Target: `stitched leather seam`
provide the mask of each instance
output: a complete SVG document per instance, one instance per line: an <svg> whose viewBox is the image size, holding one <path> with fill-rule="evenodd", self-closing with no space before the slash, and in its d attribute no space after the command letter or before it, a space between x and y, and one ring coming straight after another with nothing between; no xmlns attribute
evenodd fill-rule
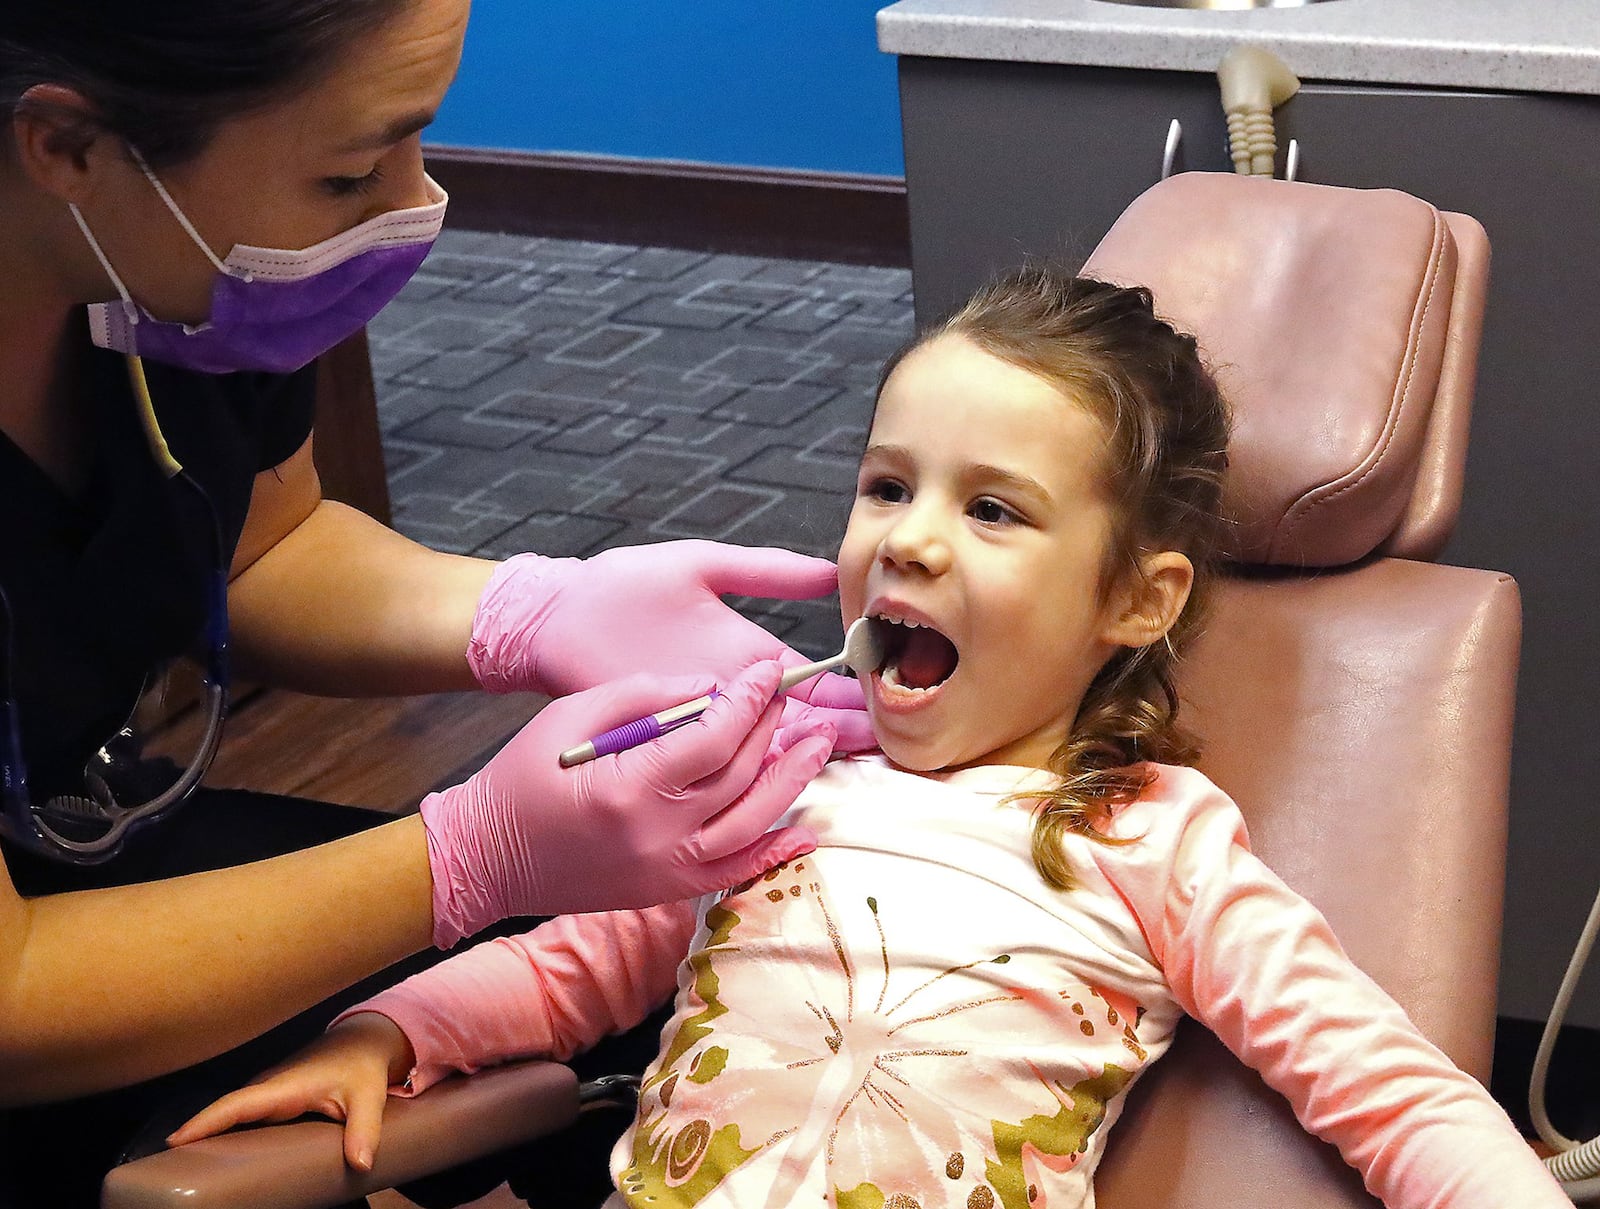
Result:
<svg viewBox="0 0 1600 1209"><path fill-rule="evenodd" d="M1416 369L1426 323L1442 273L1447 228L1436 208L1433 212L1434 235L1429 262L1427 287L1424 293L1420 309L1414 316L1400 378L1393 393L1389 419L1375 446L1364 458L1362 468L1348 481L1330 490L1327 483L1311 489L1289 509L1294 518L1284 527L1281 539L1273 541L1270 553L1274 556L1307 521L1314 509L1330 503L1346 492L1358 486L1377 469L1397 433Z"/></svg>

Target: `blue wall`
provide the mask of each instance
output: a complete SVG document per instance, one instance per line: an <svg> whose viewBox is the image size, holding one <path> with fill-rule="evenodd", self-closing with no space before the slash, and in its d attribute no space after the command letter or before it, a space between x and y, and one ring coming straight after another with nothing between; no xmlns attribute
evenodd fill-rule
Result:
<svg viewBox="0 0 1600 1209"><path fill-rule="evenodd" d="M457 146L700 161L710 163L901 175L903 170L895 59L876 50L874 15L888 0L479 0L474 4L461 72L427 141Z"/></svg>

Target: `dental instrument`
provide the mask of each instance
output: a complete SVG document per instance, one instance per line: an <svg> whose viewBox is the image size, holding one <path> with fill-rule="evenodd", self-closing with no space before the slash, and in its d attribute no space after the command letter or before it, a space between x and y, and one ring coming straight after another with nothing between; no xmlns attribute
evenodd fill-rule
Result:
<svg viewBox="0 0 1600 1209"><path fill-rule="evenodd" d="M559 764L568 768L634 747L659 737L699 717L721 695L716 689L709 694L620 726L560 753ZM863 680L879 667L885 656L883 644L866 618L859 618L848 627L841 652L826 659L786 670L779 682L779 693L783 693L805 680L844 665Z"/></svg>

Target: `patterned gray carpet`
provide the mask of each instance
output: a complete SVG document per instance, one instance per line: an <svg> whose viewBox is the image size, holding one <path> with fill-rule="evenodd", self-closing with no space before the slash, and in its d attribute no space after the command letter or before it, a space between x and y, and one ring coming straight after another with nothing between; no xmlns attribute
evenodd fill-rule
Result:
<svg viewBox="0 0 1600 1209"><path fill-rule="evenodd" d="M419 275L371 327L380 416L397 529L439 550L499 557L525 550L581 556L607 547L697 536L832 556L841 537L879 369L913 329L909 271L447 231ZM837 650L840 628L836 602L740 602L735 604L799 649L816 657Z"/></svg>

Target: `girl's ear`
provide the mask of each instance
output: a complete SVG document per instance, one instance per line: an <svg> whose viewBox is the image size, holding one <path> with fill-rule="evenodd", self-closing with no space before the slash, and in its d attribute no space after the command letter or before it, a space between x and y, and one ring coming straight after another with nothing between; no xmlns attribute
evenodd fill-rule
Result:
<svg viewBox="0 0 1600 1209"><path fill-rule="evenodd" d="M1179 617L1192 589L1194 578L1193 566L1185 555L1177 551L1162 551L1141 558L1141 575L1129 575L1120 613L1113 618L1106 634L1107 640L1119 646L1134 648L1144 647L1163 639Z"/></svg>

